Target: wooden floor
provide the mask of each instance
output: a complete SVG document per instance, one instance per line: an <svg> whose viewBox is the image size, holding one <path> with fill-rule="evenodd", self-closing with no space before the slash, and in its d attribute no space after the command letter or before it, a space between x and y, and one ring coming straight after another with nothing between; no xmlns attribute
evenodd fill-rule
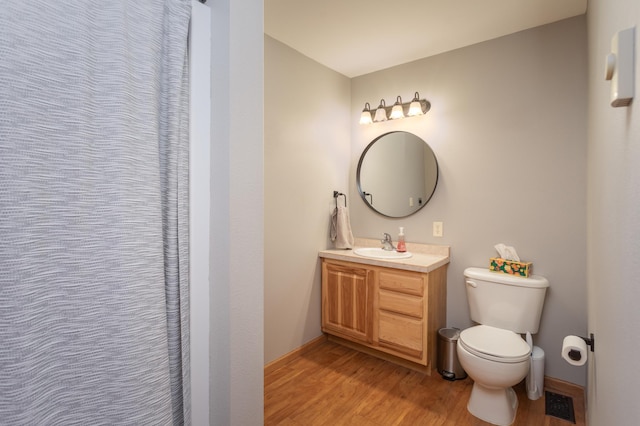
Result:
<svg viewBox="0 0 640 426"><path fill-rule="evenodd" d="M327 341L283 366L265 374L265 425L374 425L379 426L402 425L461 425L484 426L489 424L474 417L467 411L466 406L473 382L469 378L452 382L445 380L435 371L429 376ZM518 412L514 425L523 426L569 426L573 423L545 415L544 397L534 401L528 400L523 384L515 387L519 400ZM578 425L584 425L584 400L574 398L575 416Z"/></svg>

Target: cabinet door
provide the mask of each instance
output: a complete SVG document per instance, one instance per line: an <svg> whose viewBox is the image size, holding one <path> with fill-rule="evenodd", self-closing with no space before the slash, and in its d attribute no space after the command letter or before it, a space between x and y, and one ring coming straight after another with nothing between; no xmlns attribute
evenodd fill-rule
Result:
<svg viewBox="0 0 640 426"><path fill-rule="evenodd" d="M373 272L367 269L325 262L323 263L322 284L322 327L325 332L354 340L370 343L372 339L373 321L372 322L373 293L372 289L373 283L372 276Z"/></svg>

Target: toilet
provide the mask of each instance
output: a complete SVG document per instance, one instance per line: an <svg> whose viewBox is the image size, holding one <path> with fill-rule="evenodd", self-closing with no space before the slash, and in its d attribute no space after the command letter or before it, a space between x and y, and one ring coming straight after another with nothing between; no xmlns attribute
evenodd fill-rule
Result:
<svg viewBox="0 0 640 426"><path fill-rule="evenodd" d="M511 425L515 419L518 403L517 397L512 387L525 378L530 368L531 349L521 335L529 332L533 334L537 333L544 302L546 291L549 286L548 280L539 276L521 277L492 271L482 268L466 268L464 274L471 319L478 324L462 331L457 342L457 353L460 364L474 383L467 407L469 412L477 418L496 425L504 426Z"/></svg>

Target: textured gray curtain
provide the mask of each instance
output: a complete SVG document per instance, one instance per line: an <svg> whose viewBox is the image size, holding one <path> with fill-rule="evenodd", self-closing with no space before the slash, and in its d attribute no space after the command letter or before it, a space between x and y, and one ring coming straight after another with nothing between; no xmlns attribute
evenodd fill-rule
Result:
<svg viewBox="0 0 640 426"><path fill-rule="evenodd" d="M190 15L190 0L119 0L96 2L78 0L2 0L0 7L0 425L173 425L189 423L188 286L188 128L187 34Z"/></svg>

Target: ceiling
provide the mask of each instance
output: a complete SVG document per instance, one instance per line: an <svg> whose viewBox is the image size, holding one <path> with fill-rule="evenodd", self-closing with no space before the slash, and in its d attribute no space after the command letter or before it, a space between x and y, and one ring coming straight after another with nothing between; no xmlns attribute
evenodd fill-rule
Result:
<svg viewBox="0 0 640 426"><path fill-rule="evenodd" d="M348 77L354 77L441 53L585 13L588 0L338 0L264 0L265 16L265 33L318 62Z"/></svg>

